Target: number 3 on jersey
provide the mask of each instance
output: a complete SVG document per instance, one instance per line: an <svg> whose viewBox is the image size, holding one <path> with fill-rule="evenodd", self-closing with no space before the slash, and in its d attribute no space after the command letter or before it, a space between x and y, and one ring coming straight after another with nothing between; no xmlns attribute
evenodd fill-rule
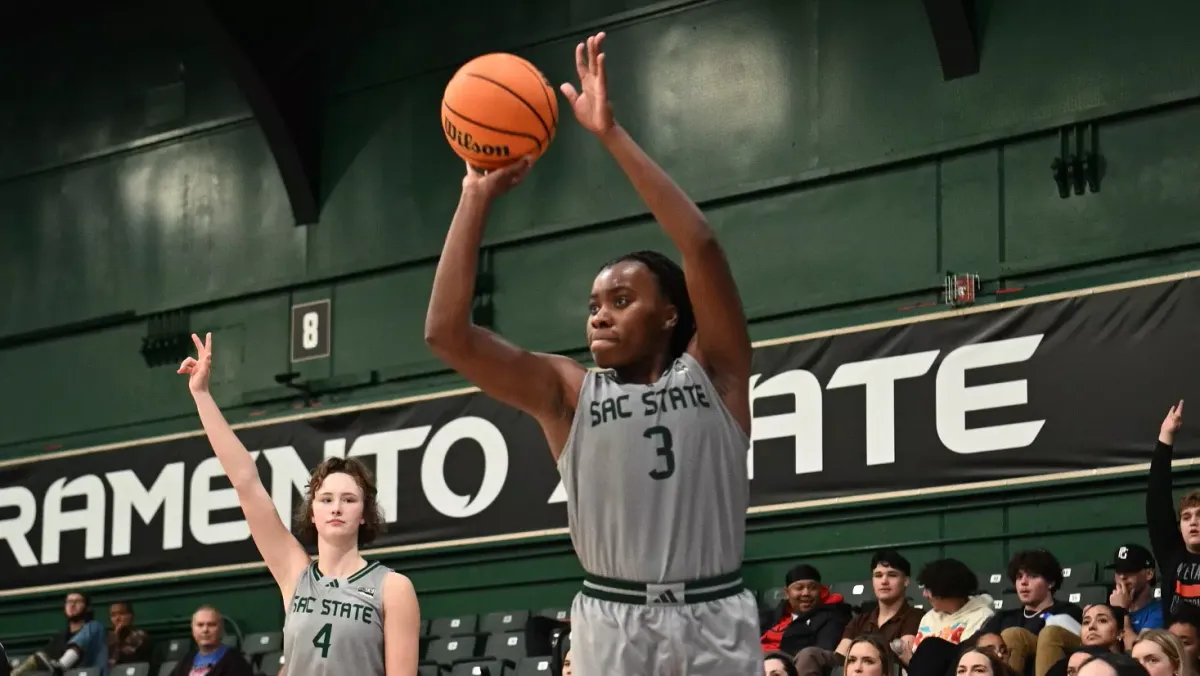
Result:
<svg viewBox="0 0 1200 676"><path fill-rule="evenodd" d="M649 472L649 476L656 480L664 480L672 476L675 471L675 457L673 445L673 438L669 429L663 426L655 426L646 430L643 435L646 439L653 439L657 441L656 456L664 461L657 467Z"/></svg>
<svg viewBox="0 0 1200 676"><path fill-rule="evenodd" d="M327 658L331 644L331 635L332 627L331 623L325 623L312 640L312 644L321 651L321 658Z"/></svg>

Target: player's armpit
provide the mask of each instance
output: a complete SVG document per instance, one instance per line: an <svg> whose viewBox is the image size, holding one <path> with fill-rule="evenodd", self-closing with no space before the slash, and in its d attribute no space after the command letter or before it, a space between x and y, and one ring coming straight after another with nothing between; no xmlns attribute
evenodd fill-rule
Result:
<svg viewBox="0 0 1200 676"><path fill-rule="evenodd" d="M385 579L383 593L384 653L385 676L415 676L418 672L420 637L420 612L419 603L414 587L408 578L392 571Z"/></svg>

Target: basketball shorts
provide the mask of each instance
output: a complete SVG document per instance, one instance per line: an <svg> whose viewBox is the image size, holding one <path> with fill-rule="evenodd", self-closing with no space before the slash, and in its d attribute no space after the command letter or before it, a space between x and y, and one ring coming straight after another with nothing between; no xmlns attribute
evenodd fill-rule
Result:
<svg viewBox="0 0 1200 676"><path fill-rule="evenodd" d="M686 583L664 584L641 584L590 576L585 579L584 588L573 601L571 613L570 655L573 676L760 676L763 672L763 653L761 648L757 604L752 592L744 589L739 572L732 575Z"/></svg>

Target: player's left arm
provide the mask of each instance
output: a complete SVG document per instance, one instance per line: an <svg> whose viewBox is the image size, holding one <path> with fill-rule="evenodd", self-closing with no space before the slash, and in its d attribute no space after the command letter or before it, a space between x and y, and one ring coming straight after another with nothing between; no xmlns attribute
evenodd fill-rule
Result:
<svg viewBox="0 0 1200 676"><path fill-rule="evenodd" d="M695 315L696 334L688 350L705 368L720 391L722 398L747 434L750 430L749 381L752 351L743 305L725 253L698 206L616 121L607 94L607 79L603 49L605 33L598 33L576 47L576 66L582 92L565 83L562 89L582 126L595 134L618 163L643 201L682 255L687 287Z"/></svg>
<svg viewBox="0 0 1200 676"><path fill-rule="evenodd" d="M385 579L383 591L384 654L385 668L385 676L414 676L418 673L420 622L420 611L418 599L413 585L407 577L391 571Z"/></svg>

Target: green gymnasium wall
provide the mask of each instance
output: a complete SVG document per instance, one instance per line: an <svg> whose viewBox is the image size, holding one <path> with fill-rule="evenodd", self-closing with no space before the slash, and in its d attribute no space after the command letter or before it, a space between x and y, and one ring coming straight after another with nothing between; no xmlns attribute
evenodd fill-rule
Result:
<svg viewBox="0 0 1200 676"><path fill-rule="evenodd" d="M439 134L436 111L441 89L456 66L478 52L503 49L529 57L556 83L571 76L573 44L587 31L607 27L614 101L623 123L705 207L732 260L757 340L906 315L897 308L936 300L945 270L978 272L989 287L1024 287L1032 294L1190 268L1200 259L1200 230L1193 219L1200 199L1200 73L1191 57L1199 5L1181 0L1144 3L1098 0L1086 10L1035 0L979 1L983 66L975 76L944 83L921 3L862 0L724 0L707 2L615 0L413 3L387 0L363 31L334 44L323 66L322 219L316 226L296 227L265 139L226 70L186 22L119 11L0 47L0 84L10 94L0 112L0 398L0 458L143 437L197 425L185 385L169 368L147 369L138 353L149 313L186 309L194 330L214 330L218 353L214 387L232 420L287 410L292 402L273 377L288 370L288 308L294 301L333 297L333 356L296 369L340 402L376 399L457 385L427 353L420 332L434 265L458 191L461 167ZM580 353L586 290L598 264L620 251L667 244L601 148L568 120L527 182L498 207L486 241L497 284L492 299L496 328L531 349ZM803 550L828 567L854 559L882 541L908 546L916 559L948 551L983 566L1034 540L1092 557L1090 530L1136 536L1139 477L1127 481L1027 489L755 519L749 549L752 582L767 585ZM414 555L395 561L418 581L429 613L548 604L568 599L578 569L564 539L544 543ZM225 599L247 626L263 629L278 621L279 604L260 574L113 592L139 599L143 618L184 613L202 598ZM1077 130L1102 156L1099 191L1060 198L1050 165ZM0 632L52 624L59 611L57 595L4 603Z"/></svg>

